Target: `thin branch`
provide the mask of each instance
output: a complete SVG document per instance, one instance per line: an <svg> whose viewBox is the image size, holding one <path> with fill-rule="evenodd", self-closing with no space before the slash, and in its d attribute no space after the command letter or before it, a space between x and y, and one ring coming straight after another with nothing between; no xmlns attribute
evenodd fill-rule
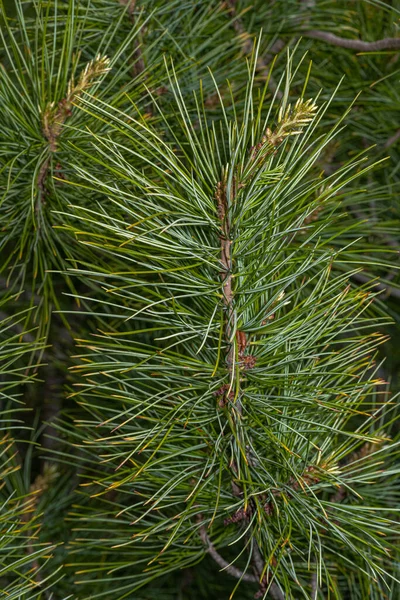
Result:
<svg viewBox="0 0 400 600"><path fill-rule="evenodd" d="M236 0L228 0L229 12L232 17L232 24L240 40L242 46L242 50L245 55L250 56L253 51L253 42L249 33L247 32L242 20L236 12ZM286 43L282 39L277 39L272 46L269 53L262 57L261 55L257 56L256 67L258 72L266 79L270 76L270 64L278 53L285 47ZM272 93L276 93L276 97L280 100L283 96L283 93L277 89L277 85L271 76L269 79L269 87Z"/></svg>
<svg viewBox="0 0 400 600"><path fill-rule="evenodd" d="M258 575L258 581L260 581L265 568L265 563L262 557L257 543L255 539L253 539L253 545L252 554L253 564ZM267 589L270 596L275 600L285 600L285 597L278 585L273 582L268 586L268 582L265 577L261 583L261 587L260 592L264 594Z"/></svg>
<svg viewBox="0 0 400 600"><path fill-rule="evenodd" d="M59 139L64 127L65 122L72 116L73 108L83 93L89 89L94 82L102 75L109 71L109 62L108 58L97 55L95 59L89 62L80 74L76 82L73 75L69 80L66 94L57 104L54 102L49 102L45 108L41 116L42 133L48 144L48 155L40 167L36 182L39 201L36 206L36 210L39 211L41 204L45 203L49 192L47 187L53 155L57 152Z"/></svg>
<svg viewBox="0 0 400 600"><path fill-rule="evenodd" d="M230 345L227 357L227 362L229 370L233 367L234 359L234 348L231 340L233 313L232 267L231 250L230 227L229 202L227 196L225 174L223 180L217 184L217 189L216 193L218 216L220 223L221 230L220 237L221 261L223 268L220 276L223 286L224 303L226 308L227 318L226 316L225 332L226 340Z"/></svg>
<svg viewBox="0 0 400 600"><path fill-rule="evenodd" d="M34 580L37 586L41 586L43 581L42 576L40 570L40 564L38 558L33 558L32 561L33 580ZM33 540L36 539L33 532L30 528L28 531L28 537L26 549L26 553L30 556L35 553L34 544ZM24 515L23 516L23 521L28 522L29 517Z"/></svg>
<svg viewBox="0 0 400 600"><path fill-rule="evenodd" d="M400 129L398 129L395 134L388 138L384 145L384 148L388 148L395 144L400 138Z"/></svg>
<svg viewBox="0 0 400 600"><path fill-rule="evenodd" d="M355 40L341 37L329 32L317 30L309 30L302 33L303 36L321 40L327 43L349 49L359 51L376 51L388 49L400 49L400 38L386 38L372 42L367 42L360 40Z"/></svg>
<svg viewBox="0 0 400 600"><path fill-rule="evenodd" d="M34 336L30 333L25 331L24 327L18 322L11 322L6 324L7 329L9 327L14 330L19 334L20 334L24 341L33 344L35 340ZM2 311L0 311L0 322L7 321L11 321L13 317L9 315Z"/></svg>
<svg viewBox="0 0 400 600"><path fill-rule="evenodd" d="M200 528L200 536L203 542L206 547L207 551L214 560L225 572L234 577L241 580L253 583L259 583L258 577L254 575L242 572L241 570L234 566L229 564L218 552L212 543L210 539L207 534L206 529L203 524Z"/></svg>
<svg viewBox="0 0 400 600"><path fill-rule="evenodd" d="M258 574L259 578L261 578L264 568L265 564L263 560L256 541L254 538L253 540L252 557L254 566Z"/></svg>
<svg viewBox="0 0 400 600"><path fill-rule="evenodd" d="M400 289L393 287L381 282L374 282L373 285L375 289L381 291L386 292L385 298L389 297L400 298ZM361 273L353 273L351 276L352 279L361 283L367 283L371 282L371 278Z"/></svg>
<svg viewBox="0 0 400 600"><path fill-rule="evenodd" d="M227 191L226 174L223 173L222 181L218 182L215 195L217 202L217 212L220 225L220 255L222 267L220 276L223 287L223 300L225 308L225 338L227 343L226 364L228 372L232 374L232 372L235 368L235 343L232 339L233 325L235 318L233 303L233 275L232 277L231 236L230 207L235 198L236 192L236 182L234 177L230 192ZM219 403L221 407L228 403L235 396L230 384L225 384L221 389L222 394ZM242 409L239 398L236 403L237 410L241 415Z"/></svg>
<svg viewBox="0 0 400 600"><path fill-rule="evenodd" d="M316 572L315 571L312 575L311 584L311 600L317 600L318 592L318 577Z"/></svg>
<svg viewBox="0 0 400 600"><path fill-rule="evenodd" d="M47 186L46 185L47 181L50 162L50 156L48 156L43 163L40 168L38 173L37 182L37 187L39 191L39 203L35 209L38 210L40 203L44 203L48 194Z"/></svg>
<svg viewBox="0 0 400 600"><path fill-rule="evenodd" d="M134 50L133 55L134 63L132 67L132 76L136 77L145 71L146 69L141 48L141 45L138 39L135 36L134 45ZM134 27L136 24L135 12L136 6L136 0L119 0L119 3L126 8L129 19Z"/></svg>

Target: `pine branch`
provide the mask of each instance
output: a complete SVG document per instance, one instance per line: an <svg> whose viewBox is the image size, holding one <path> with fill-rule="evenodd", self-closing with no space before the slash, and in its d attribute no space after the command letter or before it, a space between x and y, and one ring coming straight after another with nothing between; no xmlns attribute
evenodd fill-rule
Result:
<svg viewBox="0 0 400 600"><path fill-rule="evenodd" d="M132 76L136 77L144 72L146 69L142 51L141 44L136 36L134 39L134 52L132 56L133 61L132 70ZM133 26L136 26L136 19L135 15L136 7L136 0L118 0L120 4L126 8L128 16Z"/></svg>
<svg viewBox="0 0 400 600"><path fill-rule="evenodd" d="M165 573L163 564L189 565L195 558L188 546L185 554L175 558L173 547L194 534L198 505L211 512L204 518L226 523L221 540L243 539L243 527L247 527L247 545L260 545L249 559L265 577L258 591L287 589L311 578L300 555L312 527L324 541L323 550L316 542L310 551L325 572L340 540L350 561L356 554L361 565L378 564L386 546L375 531L367 535L353 505L343 504L333 523L324 499L324 489L348 483L337 466L337 457L349 454L358 440L379 437L370 431L371 396L376 389L370 357L381 337L363 335L370 322L368 293L350 287L340 265L352 251L340 250L340 227L336 228L327 209L311 221L321 203L337 206L338 192L352 180L348 163L324 184L312 178L312 167L338 128L320 136L316 128L330 104L320 109L302 98L291 106L286 99L278 112L264 121L262 105L255 108L251 81L239 107L225 109L220 127L209 123L198 98L195 124L174 77L169 80L177 106L171 114L160 111L166 137L142 119L134 120L107 104L85 98L81 108L115 124L115 135L97 136L90 151L76 156L77 172L89 193L102 191L113 204L99 203L102 208L74 207L80 239L96 250L96 259L76 270L77 276L100 282L105 294L95 299L122 325L115 331L104 331L81 342L86 350L75 372L84 374L77 395L89 412L82 444L95 460L100 451L112 475L98 473L102 495L123 488L129 502L133 559L139 551L152 558L152 577ZM373 515L375 496L364 507L374 528L379 526ZM288 542L292 544L291 560L275 550ZM348 421L362 412L360 429L352 432ZM154 559L154 543L164 560L159 564ZM137 155L148 157L145 169L137 160ZM131 578L142 586L146 574ZM303 238L295 237L309 221ZM289 98L290 74L284 95ZM98 177L100 166L109 176ZM375 548L371 558L370 534ZM371 481L382 476L371 473ZM183 458L177 466L176 453Z"/></svg>
<svg viewBox="0 0 400 600"><path fill-rule="evenodd" d="M361 52L370 52L388 49L396 49L400 48L400 38L386 38L372 42L367 42L360 40L354 40L340 37L330 32L315 30L311 30L302 32L302 36L321 40L329 44Z"/></svg>
<svg viewBox="0 0 400 600"><path fill-rule="evenodd" d="M268 584L268 579L265 575L263 579L263 574L265 570L265 564L263 560L256 540L254 538L253 543L252 557L255 568L258 575L258 581L261 581L262 585L258 593L255 597L263 597L268 589L268 594L275 600L284 600L285 596L277 585L273 582L270 584Z"/></svg>
<svg viewBox="0 0 400 600"><path fill-rule="evenodd" d="M400 289L389 285L386 283L373 281L373 277L365 275L362 273L352 273L351 276L352 279L361 283L368 283L372 282L373 289L380 291L385 292L385 298L391 297L396 298L400 298Z"/></svg>
<svg viewBox="0 0 400 600"><path fill-rule="evenodd" d="M232 335L235 325L235 314L233 306L234 297L233 292L233 278L231 254L231 215L230 217L232 203L235 201L235 190L237 183L233 180L230 190L230 196L229 201L225 175L224 173L222 181L218 182L216 194L218 218L219 218L221 230L220 238L221 252L221 262L222 266L221 279L223 286L223 293L225 309L225 335L227 346L227 351L226 362L228 371L230 374L230 383L234 377L233 373L235 366L235 344ZM232 384L229 383L223 393L224 399L220 401L221 406L224 406L232 396ZM240 401L238 398L237 405L238 414L241 414L241 408Z"/></svg>
<svg viewBox="0 0 400 600"><path fill-rule="evenodd" d="M207 533L204 525L202 525L199 530L201 538L208 552L215 562L220 566L223 571L239 580L245 581L253 583L258 583L259 581L258 577L254 575L242 572L238 568L234 566L229 564L218 552L215 548L210 539Z"/></svg>
<svg viewBox="0 0 400 600"><path fill-rule="evenodd" d="M109 58L97 55L95 59L89 62L81 72L77 81L72 77L69 82L67 92L64 98L60 99L56 107L54 102L50 102L46 107L42 116L42 123L43 133L48 142L50 152L53 153L57 151L58 145L58 140L62 132L64 124L71 115L73 108L82 96L83 93L89 90L92 85L103 75L109 71ZM45 177L42 171L43 165L39 174L39 184L42 185Z"/></svg>
<svg viewBox="0 0 400 600"><path fill-rule="evenodd" d="M395 595L398 529L392 511L398 500L398 435L392 435L397 399L382 392L376 353L385 336L375 332L374 323L378 290L400 296L388 272L386 283L372 281L369 274L391 268L378 254L398 246L389 232L395 230L398 175L396 164L379 171L355 158L360 138L385 141L386 149L400 140L394 116L396 98L392 64L382 55L349 62L347 53L322 43L313 45L313 69L306 72L304 62L284 73L277 62L283 94L271 79L271 64L292 33L297 38L303 29L319 40L354 50L362 43L316 30L338 14L334 1L302 0L284 12L277 1L253 7L242 1L182 3L181 0L21 3L12 0L10 17L0 0L2 144L0 153L2 292L0 366L1 415L8 430L1 443L1 525L7 570L0 583L9 598L67 597L69 595L117 600L142 594L157 599L174 600L180 593L229 596L228 587L258 586L257 597L312 596L312 600L330 590L336 598ZM57 515L69 503L69 486L37 454L37 441L81 483L67 521ZM374 16L368 39L381 37L380 26L396 15L391 8L353 6L354 27L359 23L360 38L365 38L365 14ZM79 72L80 57L111 55L112 70L99 94L89 93L101 82ZM24 386L35 380L35 369L26 369L46 336L54 349L46 352L41 382L31 396ZM365 241L359 223L347 211L369 203L368 190L377 189ZM19 417L22 399L40 406L41 419L31 437L24 435L33 420ZM344 105L367 80L374 81L342 130ZM257 57L252 38L267 16L270 51ZM64 294L67 288L82 302L89 318L79 321ZM333 148L334 164L341 167L323 178L318 160ZM235 581L207 577L206 554ZM53 591L54 574L63 561L76 567L81 593L68 566ZM77 338L79 355L68 372L72 344L69 325ZM318 108L304 99L306 84L319 92ZM265 77L282 105L278 111L265 93ZM350 73L333 102L331 82ZM65 403L61 402L67 378L75 387ZM216 546L238 551L232 564ZM196 519L213 525L218 545ZM51 557L53 545L45 540L69 541ZM383 302L375 325L386 325ZM8 289L30 288L11 300ZM63 314L63 324L50 314L54 307ZM181 568L192 576L191 582L176 575ZM295 48L308 48L307 32ZM347 284L349 277L364 284L361 289ZM247 555L246 571L235 562ZM162 64L173 64L167 77ZM365 269L353 275L351 265Z"/></svg>
<svg viewBox="0 0 400 600"><path fill-rule="evenodd" d="M286 42L278 38L273 44L268 54L264 58L262 55L258 55L256 59L256 64L257 70L263 78L269 82L269 87L272 93L276 95L277 99L282 99L283 93L277 89L277 85L270 72L270 65L273 61L276 55L286 46ZM227 0L227 4L229 8L229 12L232 18L232 22L241 44L243 53L249 57L253 54L253 43L251 37L247 31L241 18L236 12L236 0Z"/></svg>
<svg viewBox="0 0 400 600"><path fill-rule="evenodd" d="M388 148L395 144L400 138L400 129L398 129L395 134L388 138L384 144L384 148Z"/></svg>
<svg viewBox="0 0 400 600"><path fill-rule="evenodd" d="M315 571L312 575L311 584L311 600L317 600L318 594L318 575Z"/></svg>

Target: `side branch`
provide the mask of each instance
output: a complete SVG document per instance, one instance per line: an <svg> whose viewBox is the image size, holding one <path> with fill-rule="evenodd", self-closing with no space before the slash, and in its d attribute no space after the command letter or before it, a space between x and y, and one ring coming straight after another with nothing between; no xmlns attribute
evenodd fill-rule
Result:
<svg viewBox="0 0 400 600"><path fill-rule="evenodd" d="M145 65L142 52L141 47L139 40L135 37L134 44L134 48L133 55L134 63L132 67L132 76L135 77L139 75L145 71ZM126 8L128 15L130 21L132 25L136 25L135 13L136 5L136 0L119 0L119 3Z"/></svg>
<svg viewBox="0 0 400 600"><path fill-rule="evenodd" d="M261 583L261 587L256 597L263 597L267 589L270 596L275 600L285 600L285 598L279 587L273 581L268 587L268 580L265 576ZM258 546L256 540L253 540L253 544L252 557L254 566L256 571L258 575L258 581L260 581L265 565L264 561L262 557Z"/></svg>
<svg viewBox="0 0 400 600"><path fill-rule="evenodd" d="M223 286L223 293L226 312L225 335L229 348L227 355L227 364L229 369L233 368L234 360L234 346L231 340L233 311L232 267L231 252L230 227L229 205L227 196L225 178L217 184L216 194L218 217L220 224L220 238L221 260L222 265L221 278Z"/></svg>
<svg viewBox="0 0 400 600"><path fill-rule="evenodd" d="M252 574L245 573L236 567L228 563L218 552L215 548L207 534L205 526L204 525L200 527L200 536L203 542L206 547L207 551L214 560L225 572L234 577L241 580L253 583L259 583L258 577Z"/></svg>
<svg viewBox="0 0 400 600"><path fill-rule="evenodd" d="M246 56L250 56L253 51L253 45L252 38L246 30L242 20L236 12L236 0L228 0L229 12L232 18L232 25L237 34L242 46L242 51ZM286 43L282 39L277 39L272 46L269 53L264 58L260 55L257 56L256 67L261 76L267 79L270 75L270 66L276 54L277 54L285 47ZM281 91L277 90L277 86L274 80L270 76L269 83L269 87L272 93L276 93L277 98L280 99L284 96Z"/></svg>
<svg viewBox="0 0 400 600"><path fill-rule="evenodd" d="M381 282L374 282L373 285L375 290L385 292L385 298L391 297L396 298L400 298L400 289L394 287ZM367 283L371 282L372 277L367 276L362 273L353 273L351 276L352 279L361 283Z"/></svg>
<svg viewBox="0 0 400 600"><path fill-rule="evenodd" d="M372 42L367 42L360 40L355 40L341 37L329 32L317 30L311 30L303 32L302 36L321 40L333 45L357 51L376 51L388 49L400 49L400 38L386 38Z"/></svg>
<svg viewBox="0 0 400 600"><path fill-rule="evenodd" d="M318 578L317 573L313 573L311 581L311 600L317 600L318 592Z"/></svg>
<svg viewBox="0 0 400 600"><path fill-rule="evenodd" d="M76 82L73 75L69 81L66 95L56 104L55 102L49 102L46 106L41 116L42 126L42 133L48 145L48 155L40 167L36 182L39 198L39 202L35 210L39 210L40 204L45 202L48 194L47 184L52 160L51 157L57 152L59 139L62 133L65 123L72 115L73 107L79 100L84 92L90 89L91 85L95 83L99 77L109 71L109 59L104 56L97 55L95 59L89 62L81 73Z"/></svg>
<svg viewBox="0 0 400 600"><path fill-rule="evenodd" d="M395 134L394 134L386 140L385 145L384 143L384 148L388 148L390 147L397 142L400 138L400 129L398 129Z"/></svg>

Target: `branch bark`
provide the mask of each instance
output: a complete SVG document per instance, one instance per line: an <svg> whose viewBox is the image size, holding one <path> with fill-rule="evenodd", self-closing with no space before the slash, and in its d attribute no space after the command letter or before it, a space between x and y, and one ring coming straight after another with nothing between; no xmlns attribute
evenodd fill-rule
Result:
<svg viewBox="0 0 400 600"><path fill-rule="evenodd" d="M254 583L259 583L259 578L255 575L242 572L241 570L234 566L229 564L218 552L212 543L207 533L204 525L200 527L200 536L203 542L206 547L207 551L214 560L225 572L234 577L243 581Z"/></svg>
<svg viewBox="0 0 400 600"><path fill-rule="evenodd" d="M233 304L234 299L232 266L231 247L232 242L231 237L231 225L230 208L235 199L237 191L237 183L234 176L229 191L226 179L226 173L222 172L222 180L218 182L215 196L217 201L217 212L220 225L220 256L222 268L220 275L223 287L223 300L225 307L224 327L225 331L225 338L227 345L226 359L225 359L227 370L230 375L230 384L224 384L220 390L222 395L219 403L221 407L226 405L229 401L234 399L235 395L232 389L232 383L234 380L234 371L236 367L236 344L241 332L236 331L235 337L233 338L235 316L235 312ZM236 411L240 416L242 413L242 406L240 398L238 395L234 406Z"/></svg>
<svg viewBox="0 0 400 600"><path fill-rule="evenodd" d="M132 67L132 75L135 77L139 75L145 71L145 65L142 52L141 47L139 40L135 37L134 44L134 50L133 55L134 63ZM136 4L136 0L119 0L119 3L126 8L129 19L134 27L136 24L135 14Z"/></svg>
<svg viewBox="0 0 400 600"><path fill-rule="evenodd" d="M221 273L221 280L223 284L223 290L224 302L226 310L225 335L229 348L226 358L228 369L232 369L234 364L234 346L231 339L232 331L232 321L234 316L233 312L232 265L231 254L230 225L229 204L227 194L225 176L224 174L223 180L217 184L217 189L216 193L218 217L220 222L221 232L220 236L221 260L223 269Z"/></svg>
<svg viewBox="0 0 400 600"><path fill-rule="evenodd" d="M388 285L384 283L379 282L375 282L374 285L375 288L380 291L386 292L385 296L388 297L400 298L400 289ZM361 283L367 283L371 281L371 277L369 277L361 273L355 273L351 275L352 279Z"/></svg>
<svg viewBox="0 0 400 600"><path fill-rule="evenodd" d="M242 20L236 12L236 0L228 0L229 12L232 17L232 24L241 42L243 53L248 56L252 54L253 48L253 42L249 33L247 32ZM269 53L263 58L260 54L257 58L256 67L261 76L267 79L270 74L270 64L278 53L285 47L286 43L282 39L277 39L272 46ZM272 93L276 93L276 97L280 100L283 96L283 93L277 89L277 84L271 76L269 82L269 87Z"/></svg>
<svg viewBox="0 0 400 600"><path fill-rule="evenodd" d="M390 49L400 49L400 38L386 38L372 42L368 42L340 37L330 32L315 30L310 30L302 33L303 36L320 40L333 45L353 50L369 52Z"/></svg>
<svg viewBox="0 0 400 600"><path fill-rule="evenodd" d="M235 366L236 355L235 348L237 343L239 359L243 359L246 347L246 336L244 332L236 331L235 340L232 339L233 333L233 324L235 316L233 304L234 300L231 247L231 225L230 208L235 200L240 183L233 177L229 188L226 179L226 173L223 173L222 180L218 182L215 196L217 201L217 212L220 225L220 254L222 267L221 276L225 309L225 338L228 344L226 359L227 370L231 373ZM255 539L253 541L252 560L257 576L243 573L238 569L228 564L218 553L209 539L204 526L201 526L200 533L203 541L207 547L209 553L218 564L231 575L243 580L259 583L260 587L257 597L264 595L267 589L274 600L285 600L278 586L272 582L270 586L267 580L263 577L263 573L265 565ZM225 385L223 392L223 406L233 395L229 385ZM234 495L241 495L240 487L232 480L232 490ZM237 397L236 408L239 414L242 414L241 398ZM236 465L233 461L232 468L238 477Z"/></svg>
<svg viewBox="0 0 400 600"><path fill-rule="evenodd" d="M384 145L384 148L388 148L395 144L400 138L400 129L398 129L395 134L388 138Z"/></svg>
<svg viewBox="0 0 400 600"><path fill-rule="evenodd" d="M268 582L261 580L265 565L264 561L262 557L256 541L257 540L253 539L253 550L252 557L254 566L256 571L258 575L258 581L261 581L262 585L261 592L268 590L269 595L275 600L285 600L285 598L279 587L273 581L268 587Z"/></svg>
<svg viewBox="0 0 400 600"><path fill-rule="evenodd" d="M318 578L317 573L313 573L311 581L311 600L317 600L318 594Z"/></svg>

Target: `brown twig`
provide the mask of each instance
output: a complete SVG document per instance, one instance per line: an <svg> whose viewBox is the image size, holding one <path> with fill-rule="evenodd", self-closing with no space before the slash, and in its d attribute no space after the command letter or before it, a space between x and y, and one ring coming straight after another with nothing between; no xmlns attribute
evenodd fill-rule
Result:
<svg viewBox="0 0 400 600"><path fill-rule="evenodd" d="M32 511L35 511L41 496L45 490L49 487L56 476L57 472L57 467L50 465L46 465L43 471L43 473L38 475L30 486L30 502L22 516L22 522L28 526L26 552L30 556L35 553L34 541L35 539L35 533L30 517ZM37 557L32 559L33 578L37 586L41 586L43 582L39 561ZM47 598L47 592L44 590L45 597Z"/></svg>
<svg viewBox="0 0 400 600"><path fill-rule="evenodd" d="M368 42L340 37L332 33L318 30L310 30L302 33L303 36L321 40L327 43L341 47L362 52L385 50L386 49L400 49L400 38L386 38L372 42Z"/></svg>
<svg viewBox="0 0 400 600"><path fill-rule="evenodd" d="M41 586L43 579L40 570L40 564L38 558L33 558L32 560L33 578L37 586ZM34 536L33 532L30 528L28 531L28 537L26 549L26 553L30 556L34 554L35 550L34 549L34 544L33 542ZM23 517L23 521L28 522L28 520Z"/></svg>
<svg viewBox="0 0 400 600"><path fill-rule="evenodd" d="M388 148L395 144L400 138L400 129L398 129L395 134L388 138L384 145L384 148Z"/></svg>
<svg viewBox="0 0 400 600"><path fill-rule="evenodd" d="M318 577L316 572L312 574L311 583L311 600L317 600L318 592Z"/></svg>
<svg viewBox="0 0 400 600"><path fill-rule="evenodd" d="M229 564L218 552L212 543L207 533L204 525L202 525L199 530L202 541L206 547L207 551L213 559L225 572L234 577L241 580L253 583L258 583L259 581L258 577L255 575L242 572L241 570L234 566Z"/></svg>
<svg viewBox="0 0 400 600"><path fill-rule="evenodd" d="M109 62L108 58L98 55L95 59L89 62L80 74L76 82L73 75L68 84L68 88L66 94L58 103L52 102L48 103L41 116L43 137L48 141L48 155L40 167L36 182L39 193L39 202L36 208L39 210L41 203L44 203L48 194L47 183L51 161L51 156L58 151L58 141L63 129L65 123L72 114L74 103L76 103L84 92L88 90L98 78L109 70L108 66Z"/></svg>
<svg viewBox="0 0 400 600"><path fill-rule="evenodd" d="M145 65L141 48L141 45L138 39L135 36L133 56L132 75L136 77L145 71ZM126 7L127 13L132 25L136 25L135 11L136 7L136 0L119 0L119 2L122 6Z"/></svg>
<svg viewBox="0 0 400 600"><path fill-rule="evenodd" d="M277 54L285 47L286 42L278 38L273 44L268 54L263 57L259 55L257 56L256 65L257 70L263 78L267 79L269 76L269 87L272 93L276 93L276 97L280 100L283 96L283 93L277 89L277 85L273 78L270 75L270 66L276 54ZM253 42L249 33L247 32L242 20L236 12L236 0L227 0L227 4L229 8L229 12L232 18L232 25L237 34L242 46L242 50L245 55L250 56L253 51Z"/></svg>
<svg viewBox="0 0 400 600"><path fill-rule="evenodd" d="M373 282L374 288L378 291L386 292L385 297L389 297L400 298L400 289L393 287L381 282ZM353 273L351 276L352 279L361 283L370 283L372 278L365 275L361 273Z"/></svg>
<svg viewBox="0 0 400 600"><path fill-rule="evenodd" d="M237 191L241 187L233 176L229 192L227 191L226 174L223 174L223 180L218 182L215 195L217 202L217 212L220 225L220 256L222 267L220 275L223 286L223 300L225 307L225 339L228 345L226 356L226 363L228 371L232 375L235 368L236 358L236 348L240 368L247 370L253 369L256 364L256 356L246 355L247 339L245 332L237 330L233 339L233 325L235 318L232 265L231 248L232 241L231 236L230 207L236 200ZM224 406L235 397L231 384L224 384L214 393L219 399L219 405ZM242 404L238 397L235 407L238 413L242 415Z"/></svg>
<svg viewBox="0 0 400 600"><path fill-rule="evenodd" d="M226 363L229 371L234 370L235 358L235 343L232 339L232 324L234 319L233 298L232 263L231 252L231 227L229 209L230 208L227 193L226 177L224 173L222 181L218 182L216 192L217 208L217 212L220 225L220 254L222 269L220 276L223 286L223 300L225 307L225 337L228 347L226 358ZM231 202L234 198L235 194L234 183L231 192ZM226 393L229 397L231 391L230 386Z"/></svg>
<svg viewBox="0 0 400 600"><path fill-rule="evenodd" d="M260 593L263 594L268 590L269 595L275 600L284 600L284 596L278 585L273 582L269 585L265 577L261 580L265 567L265 563L261 555L259 548L255 539L253 539L253 549L252 554L253 564L258 576L258 581L261 582L261 586Z"/></svg>
<svg viewBox="0 0 400 600"><path fill-rule="evenodd" d="M4 324L5 328L10 328L15 330L17 334L19 334L25 342L29 342L30 344L34 344L35 340L34 336L30 333L25 331L24 327L18 322L12 322L12 317L0 310L0 322L5 321L11 321Z"/></svg>

